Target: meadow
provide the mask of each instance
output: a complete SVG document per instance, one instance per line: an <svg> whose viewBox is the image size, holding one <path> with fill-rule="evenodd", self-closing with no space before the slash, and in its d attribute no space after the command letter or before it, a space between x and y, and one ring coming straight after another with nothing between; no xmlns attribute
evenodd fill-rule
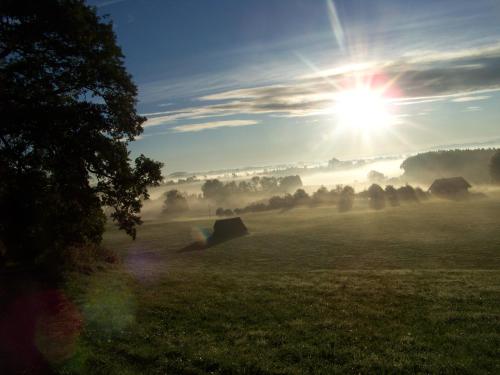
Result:
<svg viewBox="0 0 500 375"><path fill-rule="evenodd" d="M121 263L88 275L73 275L65 288L83 313L84 325L72 358L58 368L61 373L87 372L107 374L159 373L178 374L291 374L374 373L500 373L500 195L491 193L488 198L465 202L437 200L374 211L359 207L348 213L338 213L334 207L299 208L283 212L275 211L242 215L250 234L204 249L189 245L205 234L204 228L212 228L214 218L180 218L174 221L160 220L148 221L139 229L137 241L133 241L110 226L105 236L104 245L120 254Z"/></svg>

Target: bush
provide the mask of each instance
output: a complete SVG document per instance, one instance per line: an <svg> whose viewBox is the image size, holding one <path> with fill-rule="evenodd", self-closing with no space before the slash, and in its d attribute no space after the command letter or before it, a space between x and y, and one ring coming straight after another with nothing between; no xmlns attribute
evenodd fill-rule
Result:
<svg viewBox="0 0 500 375"><path fill-rule="evenodd" d="M70 271L75 271L88 274L98 270L104 266L104 263L109 263L114 264L119 262L119 257L114 251L94 244L89 244L87 245L76 245L65 248L62 252L61 257L61 265L63 269Z"/></svg>

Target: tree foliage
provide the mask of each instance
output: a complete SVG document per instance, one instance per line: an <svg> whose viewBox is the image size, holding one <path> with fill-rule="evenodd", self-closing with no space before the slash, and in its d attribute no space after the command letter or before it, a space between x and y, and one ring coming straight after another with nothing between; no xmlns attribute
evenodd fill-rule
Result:
<svg viewBox="0 0 500 375"><path fill-rule="evenodd" d="M139 215L143 199L148 199L147 187L158 183L161 178L161 164L142 156L131 162L127 144L142 132L142 123L146 120L136 113L137 90L125 68L121 50L117 45L111 23L96 15L96 11L81 0L12 1L4 0L0 6L0 139L0 238L4 242L8 255L19 260L32 261L41 254L63 248L75 243L98 243L102 236L105 219L101 206L111 206L113 220L133 238L136 234L136 226L142 222Z"/></svg>
<svg viewBox="0 0 500 375"><path fill-rule="evenodd" d="M185 212L189 210L189 208L187 200L178 190L174 189L175 190L170 190L165 193L165 213L175 214Z"/></svg>

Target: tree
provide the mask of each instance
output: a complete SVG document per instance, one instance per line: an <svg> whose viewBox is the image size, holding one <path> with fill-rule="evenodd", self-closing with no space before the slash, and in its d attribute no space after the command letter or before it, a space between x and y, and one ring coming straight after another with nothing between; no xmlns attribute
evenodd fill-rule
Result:
<svg viewBox="0 0 500 375"><path fill-rule="evenodd" d="M354 202L355 193L354 189L350 186L345 186L340 193L338 203L338 208L339 212L346 212L351 210L353 206Z"/></svg>
<svg viewBox="0 0 500 375"><path fill-rule="evenodd" d="M398 188L397 191L399 199L404 202L414 202L418 203L419 202L418 197L416 193L414 188L410 185L406 184L407 185Z"/></svg>
<svg viewBox="0 0 500 375"><path fill-rule="evenodd" d="M292 176L286 176L280 179L280 183L279 186L281 191L286 192L292 192L303 186L300 176L296 175Z"/></svg>
<svg viewBox="0 0 500 375"><path fill-rule="evenodd" d="M96 15L96 11L81 0L14 1L5 0L0 3L0 151L0 240L4 243L10 258L31 263L43 256L49 256L70 245L100 242L104 228L105 216L101 207L108 206L112 211L111 216L121 229L135 238L137 225L142 223L139 215L143 200L149 197L147 187L160 183L162 164L151 160L142 155L131 162L127 144L142 132L145 119L136 113L137 90L124 66L123 56L109 21Z"/></svg>
<svg viewBox="0 0 500 375"><path fill-rule="evenodd" d="M178 190L174 189L169 191L165 193L165 213L175 214L184 212L189 210L189 208L187 200Z"/></svg>
<svg viewBox="0 0 500 375"><path fill-rule="evenodd" d="M385 194L390 205L394 207L400 205L399 198L397 191L392 185L388 185L385 189Z"/></svg>
<svg viewBox="0 0 500 375"><path fill-rule="evenodd" d="M306 193L304 189L297 189L295 193L293 195L294 204L296 205L300 205L307 204L310 202L310 198L308 194Z"/></svg>
<svg viewBox="0 0 500 375"><path fill-rule="evenodd" d="M494 183L500 183L500 150L497 150L490 160L489 168L490 170L490 174L491 178Z"/></svg>
<svg viewBox="0 0 500 375"><path fill-rule="evenodd" d="M370 202L370 207L373 209L377 209L377 210L385 208L386 202L385 192L384 191L380 185L376 184L372 184L369 188L368 190L368 194Z"/></svg>
<svg viewBox="0 0 500 375"><path fill-rule="evenodd" d="M223 201L225 192L224 185L222 182L217 179L213 179L209 180L206 180L204 184L203 184L201 188L203 195L205 199L211 199L217 202Z"/></svg>

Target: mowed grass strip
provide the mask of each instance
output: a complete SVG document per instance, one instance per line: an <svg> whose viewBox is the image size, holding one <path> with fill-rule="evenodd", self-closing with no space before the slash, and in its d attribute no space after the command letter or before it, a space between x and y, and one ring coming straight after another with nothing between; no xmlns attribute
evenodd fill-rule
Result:
<svg viewBox="0 0 500 375"><path fill-rule="evenodd" d="M107 234L106 245L122 253L124 263L110 271L72 279L67 289L84 311L86 322L77 354L60 371L115 373L250 373L272 374L335 373L500 373L500 200L493 198L467 202L437 201L374 212L361 209L342 215L330 207L253 214L242 217L252 234L200 251L182 251L192 240L191 231L213 224L213 220L159 221L146 223L140 230L138 241L132 242L114 231Z"/></svg>

